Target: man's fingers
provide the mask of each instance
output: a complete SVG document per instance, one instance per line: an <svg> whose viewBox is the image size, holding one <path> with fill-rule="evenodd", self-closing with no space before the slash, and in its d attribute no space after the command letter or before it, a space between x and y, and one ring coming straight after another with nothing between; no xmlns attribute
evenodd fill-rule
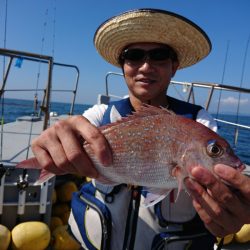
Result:
<svg viewBox="0 0 250 250"><path fill-rule="evenodd" d="M60 122L55 124L55 128L59 139L61 144L64 151L63 153L66 158L61 161L65 163L63 165L70 164L69 168L74 168L76 173L77 173L84 176L88 176L93 178L97 178L98 174L97 170L95 169L93 164L86 153L83 149L83 145L81 145L78 135L74 133L74 132L67 124L61 123ZM64 166L65 170L68 168L66 167L68 166Z"/></svg>
<svg viewBox="0 0 250 250"><path fill-rule="evenodd" d="M82 136L90 145L94 153L101 162L102 164L106 165L110 165L112 162L112 155L110 147L105 137L100 131L100 130L88 122L84 117L80 116L74 118L75 120L71 121L75 123L75 128L78 134ZM82 126L82 125L84 121L84 126Z"/></svg>
<svg viewBox="0 0 250 250"><path fill-rule="evenodd" d="M57 175L62 175L67 173L62 169L58 168L51 157L47 151L42 148L39 147L39 150L36 150L36 146L34 146L33 151L34 149L34 154L39 164L42 168L42 169L46 169L48 171Z"/></svg>
<svg viewBox="0 0 250 250"><path fill-rule="evenodd" d="M214 234L222 236L226 234L238 231L240 228L240 224L237 217L226 208L228 207L221 206L221 203L213 198L206 189L196 182L187 178L186 182L186 186L193 197L193 203L196 210L206 225L207 228ZM238 201L236 199L236 204Z"/></svg>
<svg viewBox="0 0 250 250"><path fill-rule="evenodd" d="M223 205L223 204L227 207L234 207L235 203L238 199L228 186L223 182L222 182L217 178L208 170L204 168L200 167L195 167L192 171L192 175L202 186L206 187L207 191L212 197Z"/></svg>
<svg viewBox="0 0 250 250"><path fill-rule="evenodd" d="M206 213L210 215L210 216L214 216L214 217L220 213L220 207L219 207L217 202L213 199L210 196L204 188L198 183L192 180L188 179L187 179L185 183L186 183L186 186L194 199L201 205L202 209L206 211Z"/></svg>
<svg viewBox="0 0 250 250"><path fill-rule="evenodd" d="M214 201L218 202L219 206L222 208L226 209L229 213L237 215L244 213L245 208L244 203L240 200L240 196L236 193L228 186L218 178L216 178L213 174L213 173L206 169L200 167L196 167L192 170L192 174L196 181L201 185L206 188L206 192L212 197ZM228 166L227 166L226 170L237 172Z"/></svg>
<svg viewBox="0 0 250 250"><path fill-rule="evenodd" d="M244 175L240 172L236 170L225 165L219 164L217 164L214 168L215 173L221 178L226 181L229 185L236 189L240 190L243 195L250 201L250 178Z"/></svg>
<svg viewBox="0 0 250 250"><path fill-rule="evenodd" d="M57 136L56 132L51 132L55 129L51 127L48 133L47 132L43 133L43 140L37 140L39 141L34 140L34 142L32 145L32 149L35 155L42 167L49 171L53 169L53 173L57 174L60 173L62 174L67 173L76 173L76 171L69 161L68 160L65 154L65 151L58 136ZM57 170L54 170L56 166Z"/></svg>
<svg viewBox="0 0 250 250"><path fill-rule="evenodd" d="M200 217L204 223L205 227L216 236L221 237L223 237L229 233L221 226L214 221L212 219L208 214L202 207L198 201L194 199L193 201L193 205Z"/></svg>
<svg viewBox="0 0 250 250"><path fill-rule="evenodd" d="M100 130L91 124L87 119L82 116L74 116L67 119L58 121L52 126L46 130L37 138L32 143L32 150L42 168L58 175L59 174L69 173L74 174L78 174L95 178L98 178L98 173L93 164L82 143L86 142L91 149L91 151L98 160L105 165L109 165L112 161L112 154L108 142Z"/></svg>

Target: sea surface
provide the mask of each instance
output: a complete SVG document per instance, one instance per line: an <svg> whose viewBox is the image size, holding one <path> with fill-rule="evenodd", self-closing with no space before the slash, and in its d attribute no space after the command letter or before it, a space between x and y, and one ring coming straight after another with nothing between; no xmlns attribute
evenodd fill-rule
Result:
<svg viewBox="0 0 250 250"><path fill-rule="evenodd" d="M235 127L221 123L219 121L219 134L222 136L228 141L242 161L250 166L250 129L239 128L237 141L235 143ZM15 121L17 117L29 115L36 113L37 111L35 110L33 101L27 100L9 99L1 100L0 106L0 110L1 120L5 123L7 123ZM248 116L240 115L238 116L230 114L220 114L216 117L219 119L250 126L250 117ZM50 111L57 112L58 115L67 114L70 112L71 105L68 103L51 102ZM73 114L82 114L84 110L88 109L92 105L80 104L75 104Z"/></svg>

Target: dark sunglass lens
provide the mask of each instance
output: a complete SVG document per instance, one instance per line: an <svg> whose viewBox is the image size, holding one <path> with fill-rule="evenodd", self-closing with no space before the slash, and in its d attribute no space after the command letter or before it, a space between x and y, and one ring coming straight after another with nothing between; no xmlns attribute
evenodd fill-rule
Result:
<svg viewBox="0 0 250 250"><path fill-rule="evenodd" d="M138 61L142 60L145 56L145 51L140 49L128 49L126 50L125 50L123 54L123 58L126 60L134 61Z"/></svg>
<svg viewBox="0 0 250 250"><path fill-rule="evenodd" d="M161 48L157 49L154 49L148 52L151 54L149 56L151 60L159 61L169 59L171 57L170 52L169 50Z"/></svg>

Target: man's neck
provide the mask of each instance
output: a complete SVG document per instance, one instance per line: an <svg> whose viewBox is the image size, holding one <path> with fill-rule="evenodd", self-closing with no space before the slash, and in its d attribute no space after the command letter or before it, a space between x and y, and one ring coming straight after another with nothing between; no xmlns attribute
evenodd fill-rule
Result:
<svg viewBox="0 0 250 250"><path fill-rule="evenodd" d="M156 99L154 99L142 101L141 100L136 98L132 96L132 98L130 95L130 100L132 107L133 105L134 110L138 110L141 106L142 104L146 104L159 107L163 107L168 108L169 104L167 98L167 96L165 95Z"/></svg>

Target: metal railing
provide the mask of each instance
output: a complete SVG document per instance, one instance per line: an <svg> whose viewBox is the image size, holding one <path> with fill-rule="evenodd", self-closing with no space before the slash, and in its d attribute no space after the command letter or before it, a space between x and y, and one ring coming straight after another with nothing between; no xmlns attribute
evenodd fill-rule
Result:
<svg viewBox="0 0 250 250"><path fill-rule="evenodd" d="M12 92L24 91L26 92L31 91L35 91L39 92L42 91L44 92L42 100L42 104L41 104L39 113L44 112L44 118L43 129L46 129L48 125L49 115L49 109L51 92L72 92L73 95L69 115L73 114L79 79L79 75L80 73L78 67L74 65L67 64L55 62L52 56L43 55L27 52L4 49L0 48L0 55L4 56L9 58L6 71L4 73L3 82L0 89L0 100L5 92ZM7 80L9 76L11 68L13 64L13 58L21 58L24 60L30 61L47 64L48 66L47 86L43 89L31 89L33 88L26 89L20 88L22 89L7 89L6 86ZM70 89L52 89L53 84L52 83L52 75L54 66L61 67L73 68L76 72L76 77L75 81L74 88Z"/></svg>
<svg viewBox="0 0 250 250"><path fill-rule="evenodd" d="M236 87L238 86L221 84L206 82L187 82L175 81L171 81L170 84L173 85L179 85L183 87L184 88L188 89L187 97L185 101L195 103L194 92L194 88L200 88L207 89L209 90L208 94L204 108L208 111L211 102L212 96L213 95L215 90L224 91L230 91L243 93L248 94L250 94L250 89L248 88ZM123 73L113 72L108 72L105 77L105 88L106 92L105 95L108 96L112 97L113 96L117 98L123 98L123 97L112 94L110 94L109 87L109 81L110 77L115 76L123 77Z"/></svg>

